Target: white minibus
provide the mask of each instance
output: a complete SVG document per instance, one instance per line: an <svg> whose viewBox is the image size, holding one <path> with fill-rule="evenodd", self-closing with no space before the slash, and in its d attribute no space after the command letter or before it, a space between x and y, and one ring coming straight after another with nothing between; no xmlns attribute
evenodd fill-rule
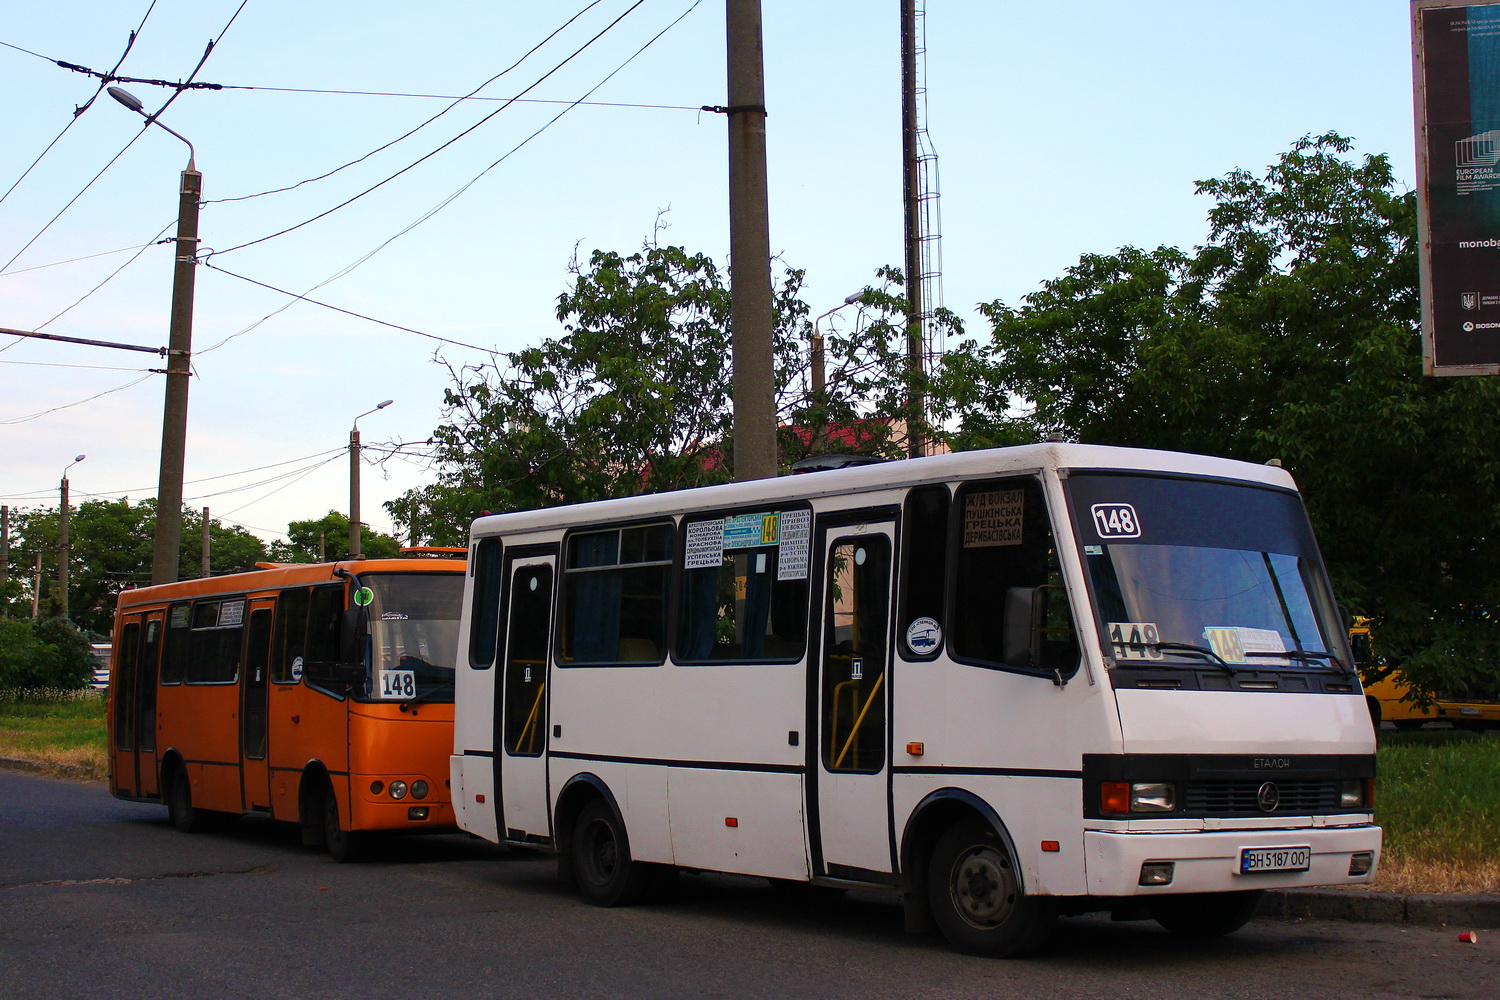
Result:
<svg viewBox="0 0 1500 1000"><path fill-rule="evenodd" d="M1177 934L1215 937L1242 926L1267 888L1370 882L1382 844L1372 811L1376 740L1334 598L1293 479L1283 468L1176 453L1051 443L890 462L760 481L483 517L472 528L457 680L452 799L459 827L495 843L552 848L586 900L605 906L634 902L671 870L715 871L900 895L909 930L936 926L961 951L1008 956L1038 949L1057 917L1095 911L1156 920Z"/></svg>

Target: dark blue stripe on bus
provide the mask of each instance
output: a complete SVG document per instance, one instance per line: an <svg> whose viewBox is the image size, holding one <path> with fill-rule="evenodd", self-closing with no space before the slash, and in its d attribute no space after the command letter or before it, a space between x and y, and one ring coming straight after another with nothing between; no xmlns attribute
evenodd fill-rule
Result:
<svg viewBox="0 0 1500 1000"><path fill-rule="evenodd" d="M742 762L677 760L551 751L549 757L603 763L616 763L661 766L674 768L794 774L803 774L806 768L801 764L770 764Z"/></svg>
<svg viewBox="0 0 1500 1000"><path fill-rule="evenodd" d="M1069 770L948 766L894 766L892 770L894 774L955 774L1014 777L1037 777L1082 780L1083 774L1081 770Z"/></svg>

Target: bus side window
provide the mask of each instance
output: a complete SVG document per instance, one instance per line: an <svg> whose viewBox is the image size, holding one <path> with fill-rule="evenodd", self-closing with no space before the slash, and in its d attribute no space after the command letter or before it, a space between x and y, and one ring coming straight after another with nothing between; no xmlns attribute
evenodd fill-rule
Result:
<svg viewBox="0 0 1500 1000"><path fill-rule="evenodd" d="M284 590L278 597L271 679L274 683L284 684L297 683L302 675L302 663L306 647L306 629L310 590L306 588Z"/></svg>
<svg viewBox="0 0 1500 1000"><path fill-rule="evenodd" d="M472 569L474 580L470 618L471 626L469 658L473 669L487 669L493 664L497 648L501 590L501 540L497 537L481 539L475 547Z"/></svg>
<svg viewBox="0 0 1500 1000"><path fill-rule="evenodd" d="M340 657L341 614L345 606L343 586L336 585L315 588L312 592L309 609L307 635L307 660L323 662L338 662Z"/></svg>
<svg viewBox="0 0 1500 1000"><path fill-rule="evenodd" d="M805 649L809 590L807 578L781 579L780 544L724 549L718 565L683 570L680 596L676 655L683 662L741 661L793 661L801 658ZM686 529L691 541L693 529L690 524ZM723 518L712 518L707 521L723 523Z"/></svg>
<svg viewBox="0 0 1500 1000"><path fill-rule="evenodd" d="M905 506L904 542L902 548L901 605L896 632L900 653L908 659L931 659L941 652L948 568L948 539L951 497L947 486L936 485L913 489L908 495Z"/></svg>
<svg viewBox="0 0 1500 1000"><path fill-rule="evenodd" d="M574 534L568 539L563 580L563 609L560 619L560 663L618 663L661 664L665 649L667 597L674 525L665 523Z"/></svg>
<svg viewBox="0 0 1500 1000"><path fill-rule="evenodd" d="M186 677L187 683L231 683L237 679L242 632L244 601L240 599L220 602L197 602L192 611L191 655L187 666Z"/></svg>
<svg viewBox="0 0 1500 1000"><path fill-rule="evenodd" d="M190 605L187 601L171 605L169 609L160 680L163 685L179 684L183 680L190 651L191 632L190 627Z"/></svg>
<svg viewBox="0 0 1500 1000"><path fill-rule="evenodd" d="M1039 482L1030 478L967 483L958 491L956 511L960 520L955 558L955 598L952 619L951 649L955 658L988 666L1015 666L1069 676L1076 670L1079 660L1076 632L1072 624L1045 501ZM1040 662L1032 664L1006 663L1005 598L1013 588L1041 588L1046 603ZM1013 647L1027 648L1025 637L1013 637Z"/></svg>

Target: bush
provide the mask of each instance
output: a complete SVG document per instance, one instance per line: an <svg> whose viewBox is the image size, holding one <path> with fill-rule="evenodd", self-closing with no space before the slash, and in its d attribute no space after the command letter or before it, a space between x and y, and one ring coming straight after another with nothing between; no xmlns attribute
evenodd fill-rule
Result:
<svg viewBox="0 0 1500 1000"><path fill-rule="evenodd" d="M94 664L88 639L73 624L61 619L23 620L0 620L0 690L43 689L77 690L87 687L93 675Z"/></svg>

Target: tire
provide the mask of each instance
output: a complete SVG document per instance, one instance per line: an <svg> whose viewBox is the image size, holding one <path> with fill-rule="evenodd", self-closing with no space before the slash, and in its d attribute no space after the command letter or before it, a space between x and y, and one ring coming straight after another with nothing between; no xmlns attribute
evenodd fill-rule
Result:
<svg viewBox="0 0 1500 1000"><path fill-rule="evenodd" d="M324 842L330 856L338 863L351 863L364 860L368 853L369 834L347 830L341 826L336 795L330 785L324 792L323 803L323 822Z"/></svg>
<svg viewBox="0 0 1500 1000"><path fill-rule="evenodd" d="M651 881L650 868L631 859L624 826L611 805L603 799L595 799L584 807L575 826L571 849L574 881L582 897L595 906L608 907L632 905L644 897Z"/></svg>
<svg viewBox="0 0 1500 1000"><path fill-rule="evenodd" d="M1056 918L1055 908L1045 899L1024 894L1013 856L995 831L977 819L958 823L943 834L934 848L928 873L927 891L933 919L949 943L958 951L995 957L1016 957L1034 952L1046 945Z"/></svg>
<svg viewBox="0 0 1500 1000"><path fill-rule="evenodd" d="M1379 700L1372 696L1366 695L1367 706L1374 728L1377 732L1380 730L1382 721L1382 706Z"/></svg>
<svg viewBox="0 0 1500 1000"><path fill-rule="evenodd" d="M1398 720L1393 720L1393 725L1400 731L1415 731L1421 729L1426 720L1424 719L1402 719Z"/></svg>
<svg viewBox="0 0 1500 1000"><path fill-rule="evenodd" d="M185 767L177 766L171 770L168 780L167 808L170 822L178 831L186 833L201 833L210 828L211 824L207 811L194 807L192 803L191 782Z"/></svg>
<svg viewBox="0 0 1500 1000"><path fill-rule="evenodd" d="M1201 940L1221 937L1239 930L1254 916L1263 894L1263 890L1241 891L1197 894L1156 898L1147 904L1151 917L1167 930L1177 936Z"/></svg>

